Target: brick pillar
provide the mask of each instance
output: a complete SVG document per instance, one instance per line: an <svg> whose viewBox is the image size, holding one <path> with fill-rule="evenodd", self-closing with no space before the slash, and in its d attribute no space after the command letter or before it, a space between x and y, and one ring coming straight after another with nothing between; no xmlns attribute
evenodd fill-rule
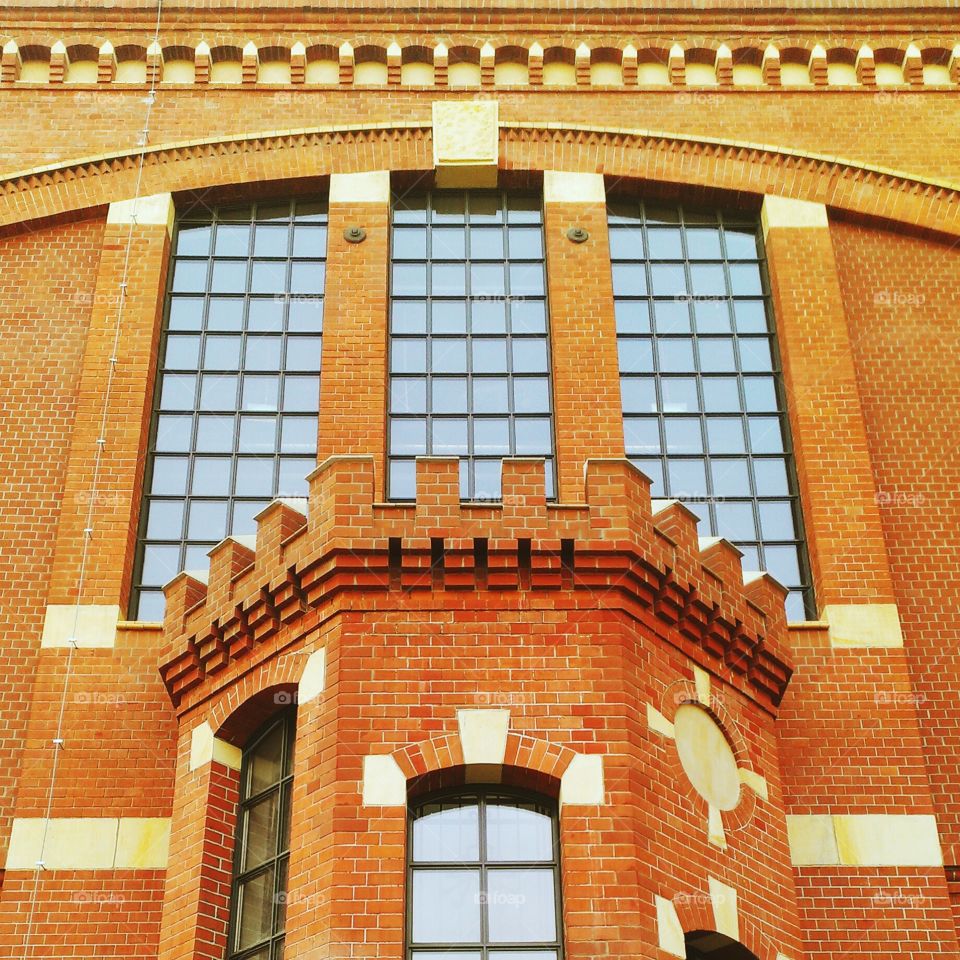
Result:
<svg viewBox="0 0 960 960"><path fill-rule="evenodd" d="M124 616L130 587L144 470L144 448L151 414L160 324L174 210L171 195L164 194L110 204L78 394L77 409L67 467L43 644L62 646L77 621L80 645L111 645L113 641L111 625ZM89 541L81 595L77 591L85 536ZM102 450L95 497L91 506L97 448ZM112 368L113 380L105 416L106 381ZM116 340L118 314L120 319L120 338ZM74 604L82 604L78 617Z"/></svg>
<svg viewBox="0 0 960 960"><path fill-rule="evenodd" d="M604 183L601 175L547 172L544 187L546 250L550 308L555 429L560 502L582 501L584 496L584 462L589 458L621 457L625 454ZM581 243L567 237L571 228L583 228L589 237Z"/></svg>
<svg viewBox="0 0 960 960"><path fill-rule="evenodd" d="M805 525L820 616L831 624L831 642L844 647L903 646L880 517L854 363L825 206L767 196L762 217Z"/></svg>
<svg viewBox="0 0 960 960"><path fill-rule="evenodd" d="M170 838L169 861L163 908L158 956L160 960L218 960L226 954L237 809L239 798L241 750L215 737L208 723L202 721L189 729L182 727L178 751L176 786Z"/></svg>
<svg viewBox="0 0 960 960"><path fill-rule="evenodd" d="M390 198L389 175L385 170L366 173L333 175L331 179L319 428L318 461L339 454L373 454L377 460L376 493L382 499L384 488L383 458L385 451L386 411L389 217ZM347 241L344 231L356 226L366 230L366 237L360 244Z"/></svg>

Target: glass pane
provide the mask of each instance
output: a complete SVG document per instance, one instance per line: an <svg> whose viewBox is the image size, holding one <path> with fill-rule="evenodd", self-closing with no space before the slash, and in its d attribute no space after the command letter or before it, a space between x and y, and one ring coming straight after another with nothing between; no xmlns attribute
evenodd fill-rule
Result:
<svg viewBox="0 0 960 960"><path fill-rule="evenodd" d="M534 378L525 377L513 379L514 409L515 413L550 413L550 399L549 380L545 378Z"/></svg>
<svg viewBox="0 0 960 960"><path fill-rule="evenodd" d="M533 803L509 803L505 801L489 801L486 810L486 824L487 858L492 861L543 861L553 859L553 821L551 817L537 809Z"/></svg>
<svg viewBox="0 0 960 960"><path fill-rule="evenodd" d="M151 488L152 494L167 495L177 495L186 493L189 460L184 457L157 457L154 461Z"/></svg>
<svg viewBox="0 0 960 960"><path fill-rule="evenodd" d="M234 448L235 416L200 415L198 418L195 451L206 453L231 453Z"/></svg>
<svg viewBox="0 0 960 960"><path fill-rule="evenodd" d="M230 486L231 460L227 458L213 458L199 457L195 459L191 484L191 492L196 495L225 495L229 492Z"/></svg>
<svg viewBox="0 0 960 960"><path fill-rule="evenodd" d="M157 423L157 429L155 443L155 449L159 452L186 452L190 449L191 432L193 420L192 416L159 416Z"/></svg>
<svg viewBox="0 0 960 960"><path fill-rule="evenodd" d="M526 418L515 421L515 453L520 456L538 456L551 454L553 450L552 441L551 421L547 418Z"/></svg>
<svg viewBox="0 0 960 960"><path fill-rule="evenodd" d="M416 870L412 878L412 942L417 943L476 943L480 938L481 930L480 915L481 903L479 870L446 870L440 871Z"/></svg>
<svg viewBox="0 0 960 960"><path fill-rule="evenodd" d="M247 328L252 332L282 332L283 326L283 300L276 298L251 300L248 309ZM293 319L295 314L299 315L305 305L310 306L312 302L304 301L299 301L290 305L291 329L296 328Z"/></svg>
<svg viewBox="0 0 960 960"><path fill-rule="evenodd" d="M237 460L235 491L239 496L268 497L273 494L274 486L274 458L262 458L244 457Z"/></svg>
<svg viewBox="0 0 960 960"><path fill-rule="evenodd" d="M500 499L501 493L502 460L478 460L473 462L474 485L473 496L476 500L487 501L495 501Z"/></svg>
<svg viewBox="0 0 960 960"><path fill-rule="evenodd" d="M733 541L748 540L754 540L757 536L752 502L728 502L716 504L717 526L717 534Z"/></svg>
<svg viewBox="0 0 960 960"><path fill-rule="evenodd" d="M244 453L271 453L275 451L277 438L277 418L273 416L240 416L239 452Z"/></svg>
<svg viewBox="0 0 960 960"><path fill-rule="evenodd" d="M238 911L239 918L236 935L237 949L245 949L253 946L268 938L273 932L274 880L273 869L269 868L239 886Z"/></svg>
<svg viewBox="0 0 960 960"><path fill-rule="evenodd" d="M162 587L176 576L181 571L180 554L180 547L165 545L148 545L145 549L142 575L143 583L150 586Z"/></svg>
<svg viewBox="0 0 960 960"><path fill-rule="evenodd" d="M390 432L390 450L391 454L414 455L423 455L427 453L427 424L425 419L403 419L392 421Z"/></svg>
<svg viewBox="0 0 960 960"><path fill-rule="evenodd" d="M703 452L703 446L700 420L689 418L670 418L665 420L664 426L667 454L674 453L686 454Z"/></svg>
<svg viewBox="0 0 960 960"><path fill-rule="evenodd" d="M182 529L184 506L183 501L154 501L149 504L147 531L147 537L153 539L179 539L182 534Z"/></svg>
<svg viewBox="0 0 960 960"><path fill-rule="evenodd" d="M496 943L529 943L554 941L557 935L556 897L553 871L549 869L491 869L488 873L488 891L487 895L490 941Z"/></svg>
<svg viewBox="0 0 960 960"><path fill-rule="evenodd" d="M219 542L227 535L227 512L228 504L226 500L218 501L209 501L195 500L190 503L189 519L187 535L189 539Z"/></svg>
<svg viewBox="0 0 960 960"><path fill-rule="evenodd" d="M284 735L284 723L277 723L270 729L247 755L247 796L253 796L277 782L282 774L282 750Z"/></svg>
<svg viewBox="0 0 960 960"><path fill-rule="evenodd" d="M509 420L504 418L496 419L478 419L474 421L474 451L477 455L484 456L506 455L510 453L510 437Z"/></svg>
<svg viewBox="0 0 960 960"><path fill-rule="evenodd" d="M282 458L279 464L279 473L277 485L277 495L283 497L306 497L309 492L309 485L306 478L316 467L317 463L315 458Z"/></svg>
<svg viewBox="0 0 960 960"><path fill-rule="evenodd" d="M621 390L623 409L625 413L648 413L657 411L657 404L655 383L653 379L629 377L621 379Z"/></svg>
<svg viewBox="0 0 960 960"><path fill-rule="evenodd" d="M746 458L743 459L724 459L711 461L711 471L714 495L718 497L730 497L750 495L749 473Z"/></svg>
<svg viewBox="0 0 960 960"><path fill-rule="evenodd" d="M414 499L416 491L415 470L415 463L412 459L407 461L392 461L389 466L389 493L392 498L401 499Z"/></svg>
<svg viewBox="0 0 960 960"><path fill-rule="evenodd" d="M284 417L282 421L281 442L280 450L284 453L315 453L317 448L317 420L313 417Z"/></svg>
<svg viewBox="0 0 960 960"><path fill-rule="evenodd" d="M468 434L467 419L448 419L433 420L433 440L431 454L443 456L465 455L468 451Z"/></svg>
<svg viewBox="0 0 960 960"><path fill-rule="evenodd" d="M796 529L793 517L793 510L790 502L767 501L761 501L759 507L761 530L763 537L768 540L787 540L796 538Z"/></svg>
<svg viewBox="0 0 960 960"><path fill-rule="evenodd" d="M413 824L412 859L416 862L454 862L475 861L479 859L479 830L478 807L475 801L450 801L425 804Z"/></svg>
<svg viewBox="0 0 960 960"><path fill-rule="evenodd" d="M473 395L474 413L508 413L508 380L499 378L478 378L473 381Z"/></svg>
<svg viewBox="0 0 960 960"><path fill-rule="evenodd" d="M277 844L279 791L274 791L247 809L244 813L242 861L244 871L252 869L277 855Z"/></svg>

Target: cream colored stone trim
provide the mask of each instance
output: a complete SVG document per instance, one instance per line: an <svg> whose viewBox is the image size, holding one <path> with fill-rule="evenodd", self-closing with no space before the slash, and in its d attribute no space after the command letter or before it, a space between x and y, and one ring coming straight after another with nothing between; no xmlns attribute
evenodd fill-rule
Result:
<svg viewBox="0 0 960 960"><path fill-rule="evenodd" d="M212 728L206 720L193 729L191 737L190 770L194 771L213 760L215 760L232 769L239 770L242 762L242 753L241 749L215 736Z"/></svg>
<svg viewBox="0 0 960 960"><path fill-rule="evenodd" d="M648 728L670 739L675 739L675 734L674 725L658 710L648 703L646 708Z"/></svg>
<svg viewBox="0 0 960 960"><path fill-rule="evenodd" d="M435 185L439 188L460 188L493 187L497 185L499 149L499 103L495 100L478 101L434 101L432 107L433 141L433 156L435 171Z"/></svg>
<svg viewBox="0 0 960 960"><path fill-rule="evenodd" d="M170 192L113 202L109 205L107 223L129 225L165 225L169 234L172 234L175 217L175 208Z"/></svg>
<svg viewBox="0 0 960 960"><path fill-rule="evenodd" d="M363 806L405 806L407 801L406 779L396 760L390 755L367 755L363 760L362 800Z"/></svg>
<svg viewBox="0 0 960 960"><path fill-rule="evenodd" d="M298 704L304 704L318 697L325 690L325 672L326 666L325 649L321 648L311 653L306 664L298 686Z"/></svg>
<svg viewBox="0 0 960 960"><path fill-rule="evenodd" d="M823 204L770 195L766 195L762 204L761 219L763 234L765 238L769 230L775 228L827 228L829 224L826 208Z"/></svg>
<svg viewBox="0 0 960 960"><path fill-rule="evenodd" d="M84 604L52 604L47 606L41 641L41 648L65 648L74 645L71 640L75 640L78 649L111 648L115 646L117 626L121 615L120 607L112 605Z"/></svg>
<svg viewBox="0 0 960 960"><path fill-rule="evenodd" d="M765 777L758 773L752 770L744 768L739 768L739 774L741 783L748 787L758 796L764 800L769 800L769 795L768 785Z"/></svg>
<svg viewBox="0 0 960 960"><path fill-rule="evenodd" d="M603 174L582 173L546 170L544 174L544 203L584 203L606 205L606 192Z"/></svg>
<svg viewBox="0 0 960 960"><path fill-rule="evenodd" d="M457 711L457 720L460 740L465 764L502 765L504 761L510 720L510 711L505 709L462 709Z"/></svg>
<svg viewBox="0 0 960 960"><path fill-rule="evenodd" d="M601 805L605 803L603 756L595 754L576 754L561 777L560 798L560 805Z"/></svg>
<svg viewBox="0 0 960 960"><path fill-rule="evenodd" d="M711 677L709 673L698 666L693 666L694 679L697 697L700 703L705 706L710 707L712 697L711 686Z"/></svg>
<svg viewBox="0 0 960 960"><path fill-rule="evenodd" d="M674 905L671 900L655 895L658 942L660 949L670 955L681 959L686 957L686 950L685 935Z"/></svg>
<svg viewBox="0 0 960 960"><path fill-rule="evenodd" d="M330 178L329 193L329 203L371 203L390 204L390 173L386 170L333 174Z"/></svg>
<svg viewBox="0 0 960 960"><path fill-rule="evenodd" d="M792 863L796 866L822 866L826 865L899 867L942 866L943 860L935 817L930 815L790 815L786 818Z"/></svg>
<svg viewBox="0 0 960 960"><path fill-rule="evenodd" d="M13 821L5 869L10 870L34 870L40 860L45 870L78 870L165 869L167 865L170 829L170 818L55 818L48 821L43 818L18 818Z"/></svg>
<svg viewBox="0 0 960 960"><path fill-rule="evenodd" d="M897 604L846 604L825 606L823 610L823 618L828 624L831 646L838 648L861 648L878 647L897 648L903 646L903 637Z"/></svg>
<svg viewBox="0 0 960 960"><path fill-rule="evenodd" d="M712 877L708 877L709 892L712 903L716 930L738 942L740 938L737 898L737 891L733 888Z"/></svg>
<svg viewBox="0 0 960 960"><path fill-rule="evenodd" d="M721 811L710 803L708 817L708 842L717 847L725 850L727 846L723 824Z"/></svg>

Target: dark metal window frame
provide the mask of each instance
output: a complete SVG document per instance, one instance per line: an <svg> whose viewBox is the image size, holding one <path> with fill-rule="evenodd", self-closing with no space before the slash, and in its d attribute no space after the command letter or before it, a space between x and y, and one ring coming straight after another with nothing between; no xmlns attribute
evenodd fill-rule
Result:
<svg viewBox="0 0 960 960"><path fill-rule="evenodd" d="M414 954L448 953L479 954L482 960L488 960L490 953L555 951L558 960L563 960L564 952L561 858L559 823L559 803L536 792L492 784L479 784L440 790L418 797L408 803L407 830L407 852L405 928L405 956L411 960ZM485 899L481 905L481 943L460 942L416 944L412 941L413 919L413 876L418 869L435 871L475 869L480 871L480 897L487 897L489 890L487 875L491 869L551 869L554 877L556 940L551 942L490 943L488 933L488 903ZM492 798L536 805L551 819L552 857L549 861L487 861L486 810ZM414 825L424 807L433 803L470 801L476 799L478 808L479 856L478 861L413 861L413 837Z"/></svg>
<svg viewBox="0 0 960 960"><path fill-rule="evenodd" d="M293 762L296 732L296 707L290 707L273 716L257 730L244 747L240 773L240 797L237 808L226 958L230 960L244 960L266 949L271 960L282 958L285 935L285 921L287 889L280 881L289 862L290 847L289 842L284 849L280 849L284 831L284 823L289 817L292 798ZM242 950L235 948L240 920L241 890L244 883L271 869L274 871L273 913L270 937ZM277 816L277 849L274 856L246 871L241 870L245 852L244 834L245 816L247 811L274 793L278 793ZM258 746L278 726L284 727L280 761L281 779L255 794L247 795L250 758Z"/></svg>
<svg viewBox="0 0 960 960"><path fill-rule="evenodd" d="M395 214L398 204L411 198L394 196L391 208L391 279L389 337L390 360L389 379L423 378L427 389L426 411L421 414L393 410L392 389L388 400L387 467L388 489L393 463L414 461L416 454L394 453L392 449L394 422L426 420L426 456L445 454L433 454L435 421L467 419L467 453L459 456L461 464L461 497L466 501L481 499L495 501L501 497L477 497L475 465L480 462L499 462L508 457L542 455L517 453L516 426L518 420L549 420L550 454L544 456L549 499L555 499L556 481L556 444L553 393L552 355L543 206L541 194L497 190L433 191L427 190L412 195L426 198L426 211L423 223L428 238L424 259L395 256L397 232L420 224L398 221ZM473 295L469 265L474 264L503 264L505 273L505 306L507 322L505 333L474 333L472 325L472 303L485 297ZM544 332L514 332L511 307L514 297L510 285L510 264L539 266L543 276L543 297L523 297L543 303ZM499 197L500 224L481 224L485 228L500 226L504 241L502 258L472 258L470 248L470 197L477 196ZM476 454L475 449L475 423L481 420L508 419L510 452L505 454ZM464 379L467 384L467 407L464 413L436 413L433 408L433 379ZM507 411L502 413L475 412L472 382L484 379L508 381ZM506 340L507 368L504 373L474 373L473 368L473 342L500 339ZM426 340L426 370L423 374L395 372L392 367L393 343L405 340ZM431 290L433 265L464 263L468 285L464 296L434 295ZM466 343L466 373L433 372L433 345L434 341L463 339ZM543 372L513 372L513 342L524 340L545 340L547 367ZM466 329L463 334L434 333L432 326L432 305L437 302L465 302ZM514 398L514 383L524 380L547 380L547 409L542 412L516 412ZM403 303L425 302L427 312L427 330L423 333L394 332L393 305ZM538 227L541 235L541 259L511 257L508 228L512 227ZM394 265L424 264L426 269L426 293L422 296L395 292L392 279ZM433 228L462 226L465 238L465 254L463 259L433 256ZM434 197L438 195L464 195L464 217L462 223L434 220ZM536 222L511 222L509 214L511 199L536 199L539 216ZM388 499L402 500L411 498L388 493Z"/></svg>
<svg viewBox="0 0 960 960"><path fill-rule="evenodd" d="M139 620L141 594L157 595L160 584L143 584L144 563L147 546L179 547L180 569L186 568L189 548L209 550L220 540L189 537L189 506L193 501L226 503L226 534L233 530L237 505L265 506L278 493L283 461L316 461L316 450L282 452L284 421L298 417L313 419L315 439L318 407L285 410L285 394L289 383L319 380L321 370L289 369L286 359L296 341L319 341L322 349L324 290L309 294L290 293L293 263L326 264L327 244L309 256L293 253L294 228L298 226L329 232L326 197L302 198L225 206L179 216L172 241L152 410L130 604L130 617ZM264 337L281 339L281 357L276 371L247 368L243 358L234 369L204 366L208 341L219 338L238 337L241 358L246 357L247 343ZM251 285L254 261L285 265L284 289L271 292L213 290L213 264L220 262L246 263L246 288ZM238 465L242 460L272 460L273 486L271 495L235 494ZM240 450L241 418L257 418L259 414L276 419L274 452L247 453ZM191 487L198 458L230 461L228 487L217 494L194 494ZM279 378L277 408L269 412L243 409L244 378L258 376ZM168 458L187 459L186 490L181 494L151 493L157 462ZM233 420L229 450L198 451L198 430L201 416ZM148 537L149 509L154 502L183 503L179 530L164 537ZM164 375L195 375L193 406L179 409L162 409ZM202 408L203 377L237 377L234 407ZM157 450L161 417L190 417L189 444L184 451ZM284 256L255 255L256 227L287 226L287 250ZM249 236L245 254L214 254L218 228L248 224ZM282 298L282 329L250 329L248 321L251 303L277 302ZM195 367L167 367L170 340L189 336L199 338L199 350ZM206 279L201 291L175 292L176 266L179 262L206 263ZM199 301L202 315L199 328L171 330L171 313L176 300ZM235 301L242 320L230 329L209 328L210 302ZM315 329L289 330L290 306L301 297L310 300L319 320ZM180 253L180 236L187 228L209 226L211 233L206 253ZM286 220L260 213L285 206L288 211ZM310 213L297 215L305 206Z"/></svg>
<svg viewBox="0 0 960 960"><path fill-rule="evenodd" d="M619 230L642 230L644 247L637 256L611 256L612 270L618 264L644 265L646 293L634 295L615 294L615 303L635 302L647 305L650 331L625 333L618 328L618 342L643 340L651 343L652 369L648 372L620 372L621 381L653 379L657 412L623 412L624 427L632 420L658 420L659 454L627 454L643 470L643 461L658 461L663 480L663 496L671 496L669 467L671 461L703 461L705 469L706 494L701 501L683 500L703 516L706 527L713 535L724 535L717 516L716 504L731 501L751 503L755 540L729 539L745 548L756 550L761 570L765 567L765 549L784 545L796 549L801 582L786 584L795 598L793 613L802 606L804 618L815 618L816 614L791 435L764 248L757 218L749 215L725 215L722 211L696 212L670 205L669 210L676 213L676 223L648 218L646 204L635 201L628 204L615 202L607 205L611 241ZM687 291L694 291L690 266L722 266L726 290L724 296L686 296L690 330L666 333L658 331L654 305L659 301L676 301L681 298L655 295L651 267L661 264L683 267ZM711 463L725 460L747 460L750 489L735 497L715 495ZM712 453L707 428L708 418L741 423L744 445L743 453ZM670 377L695 379L699 408L694 411L667 411L663 396L663 380ZM794 538L764 538L760 510L764 502L790 502ZM704 381L736 377L740 411L708 411L704 396ZM782 453L753 453L749 422L751 417L778 419L783 442ZM672 420L699 420L701 452L682 453L668 452L667 423ZM765 460L783 462L788 484L785 494L765 494L757 488L754 463ZM657 346L665 341L690 341L693 365L689 371L662 371ZM727 331L699 331L694 306L697 301L721 301L726 304L730 322ZM702 371L701 344L713 341L733 341L734 368L727 371ZM745 394L746 380L772 378L776 401L776 410L750 411ZM653 257L649 240L650 226L678 229L681 239L681 257ZM716 229L720 245L720 257L690 259L687 229ZM757 296L733 294L730 266L757 263L762 290ZM739 332L734 312L735 301L757 302L762 304L767 326L761 331ZM764 340L770 348L771 370L745 370L741 358L741 343L749 339ZM752 230L756 246L756 257L730 257L725 233L729 227L741 234Z"/></svg>

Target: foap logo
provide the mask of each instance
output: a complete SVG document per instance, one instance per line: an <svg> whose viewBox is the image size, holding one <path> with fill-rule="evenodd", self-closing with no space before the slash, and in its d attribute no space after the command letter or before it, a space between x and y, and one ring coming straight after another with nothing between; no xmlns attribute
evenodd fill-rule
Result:
<svg viewBox="0 0 960 960"><path fill-rule="evenodd" d="M918 93L895 90L882 90L877 92L873 96L874 102L878 104L888 104L913 108L918 108L922 105L923 97Z"/></svg>
<svg viewBox="0 0 960 960"><path fill-rule="evenodd" d="M882 508L897 507L921 507L926 501L926 497L922 492L878 490L875 495L875 503Z"/></svg>
<svg viewBox="0 0 960 960"><path fill-rule="evenodd" d="M874 904L879 908L904 907L923 909L930 904L929 898L917 894L913 894L900 890L878 891L872 898Z"/></svg>
<svg viewBox="0 0 960 960"><path fill-rule="evenodd" d="M70 898L72 903L103 904L109 904L122 905L126 903L126 898L117 892L105 891L76 891Z"/></svg>
<svg viewBox="0 0 960 960"><path fill-rule="evenodd" d="M721 95L717 93L712 93L692 91L681 93L674 95L674 102L679 105L700 106L714 107L719 105L722 100Z"/></svg>
<svg viewBox="0 0 960 960"><path fill-rule="evenodd" d="M494 892L490 891L477 893L474 898L474 902L479 905L518 906L523 906L527 901L526 896L522 894L499 891Z"/></svg>
<svg viewBox="0 0 960 960"><path fill-rule="evenodd" d="M887 706L909 706L918 707L926 702L926 697L922 692L904 691L883 690L876 692L874 700L878 705Z"/></svg>
<svg viewBox="0 0 960 960"><path fill-rule="evenodd" d="M124 705L129 702L122 693L103 691L86 691L74 693L74 702L78 704L93 705L102 705L115 706Z"/></svg>
<svg viewBox="0 0 960 960"><path fill-rule="evenodd" d="M926 297L924 293L908 292L900 290L880 290L875 292L874 297L874 304L885 306L920 306L926 303Z"/></svg>

